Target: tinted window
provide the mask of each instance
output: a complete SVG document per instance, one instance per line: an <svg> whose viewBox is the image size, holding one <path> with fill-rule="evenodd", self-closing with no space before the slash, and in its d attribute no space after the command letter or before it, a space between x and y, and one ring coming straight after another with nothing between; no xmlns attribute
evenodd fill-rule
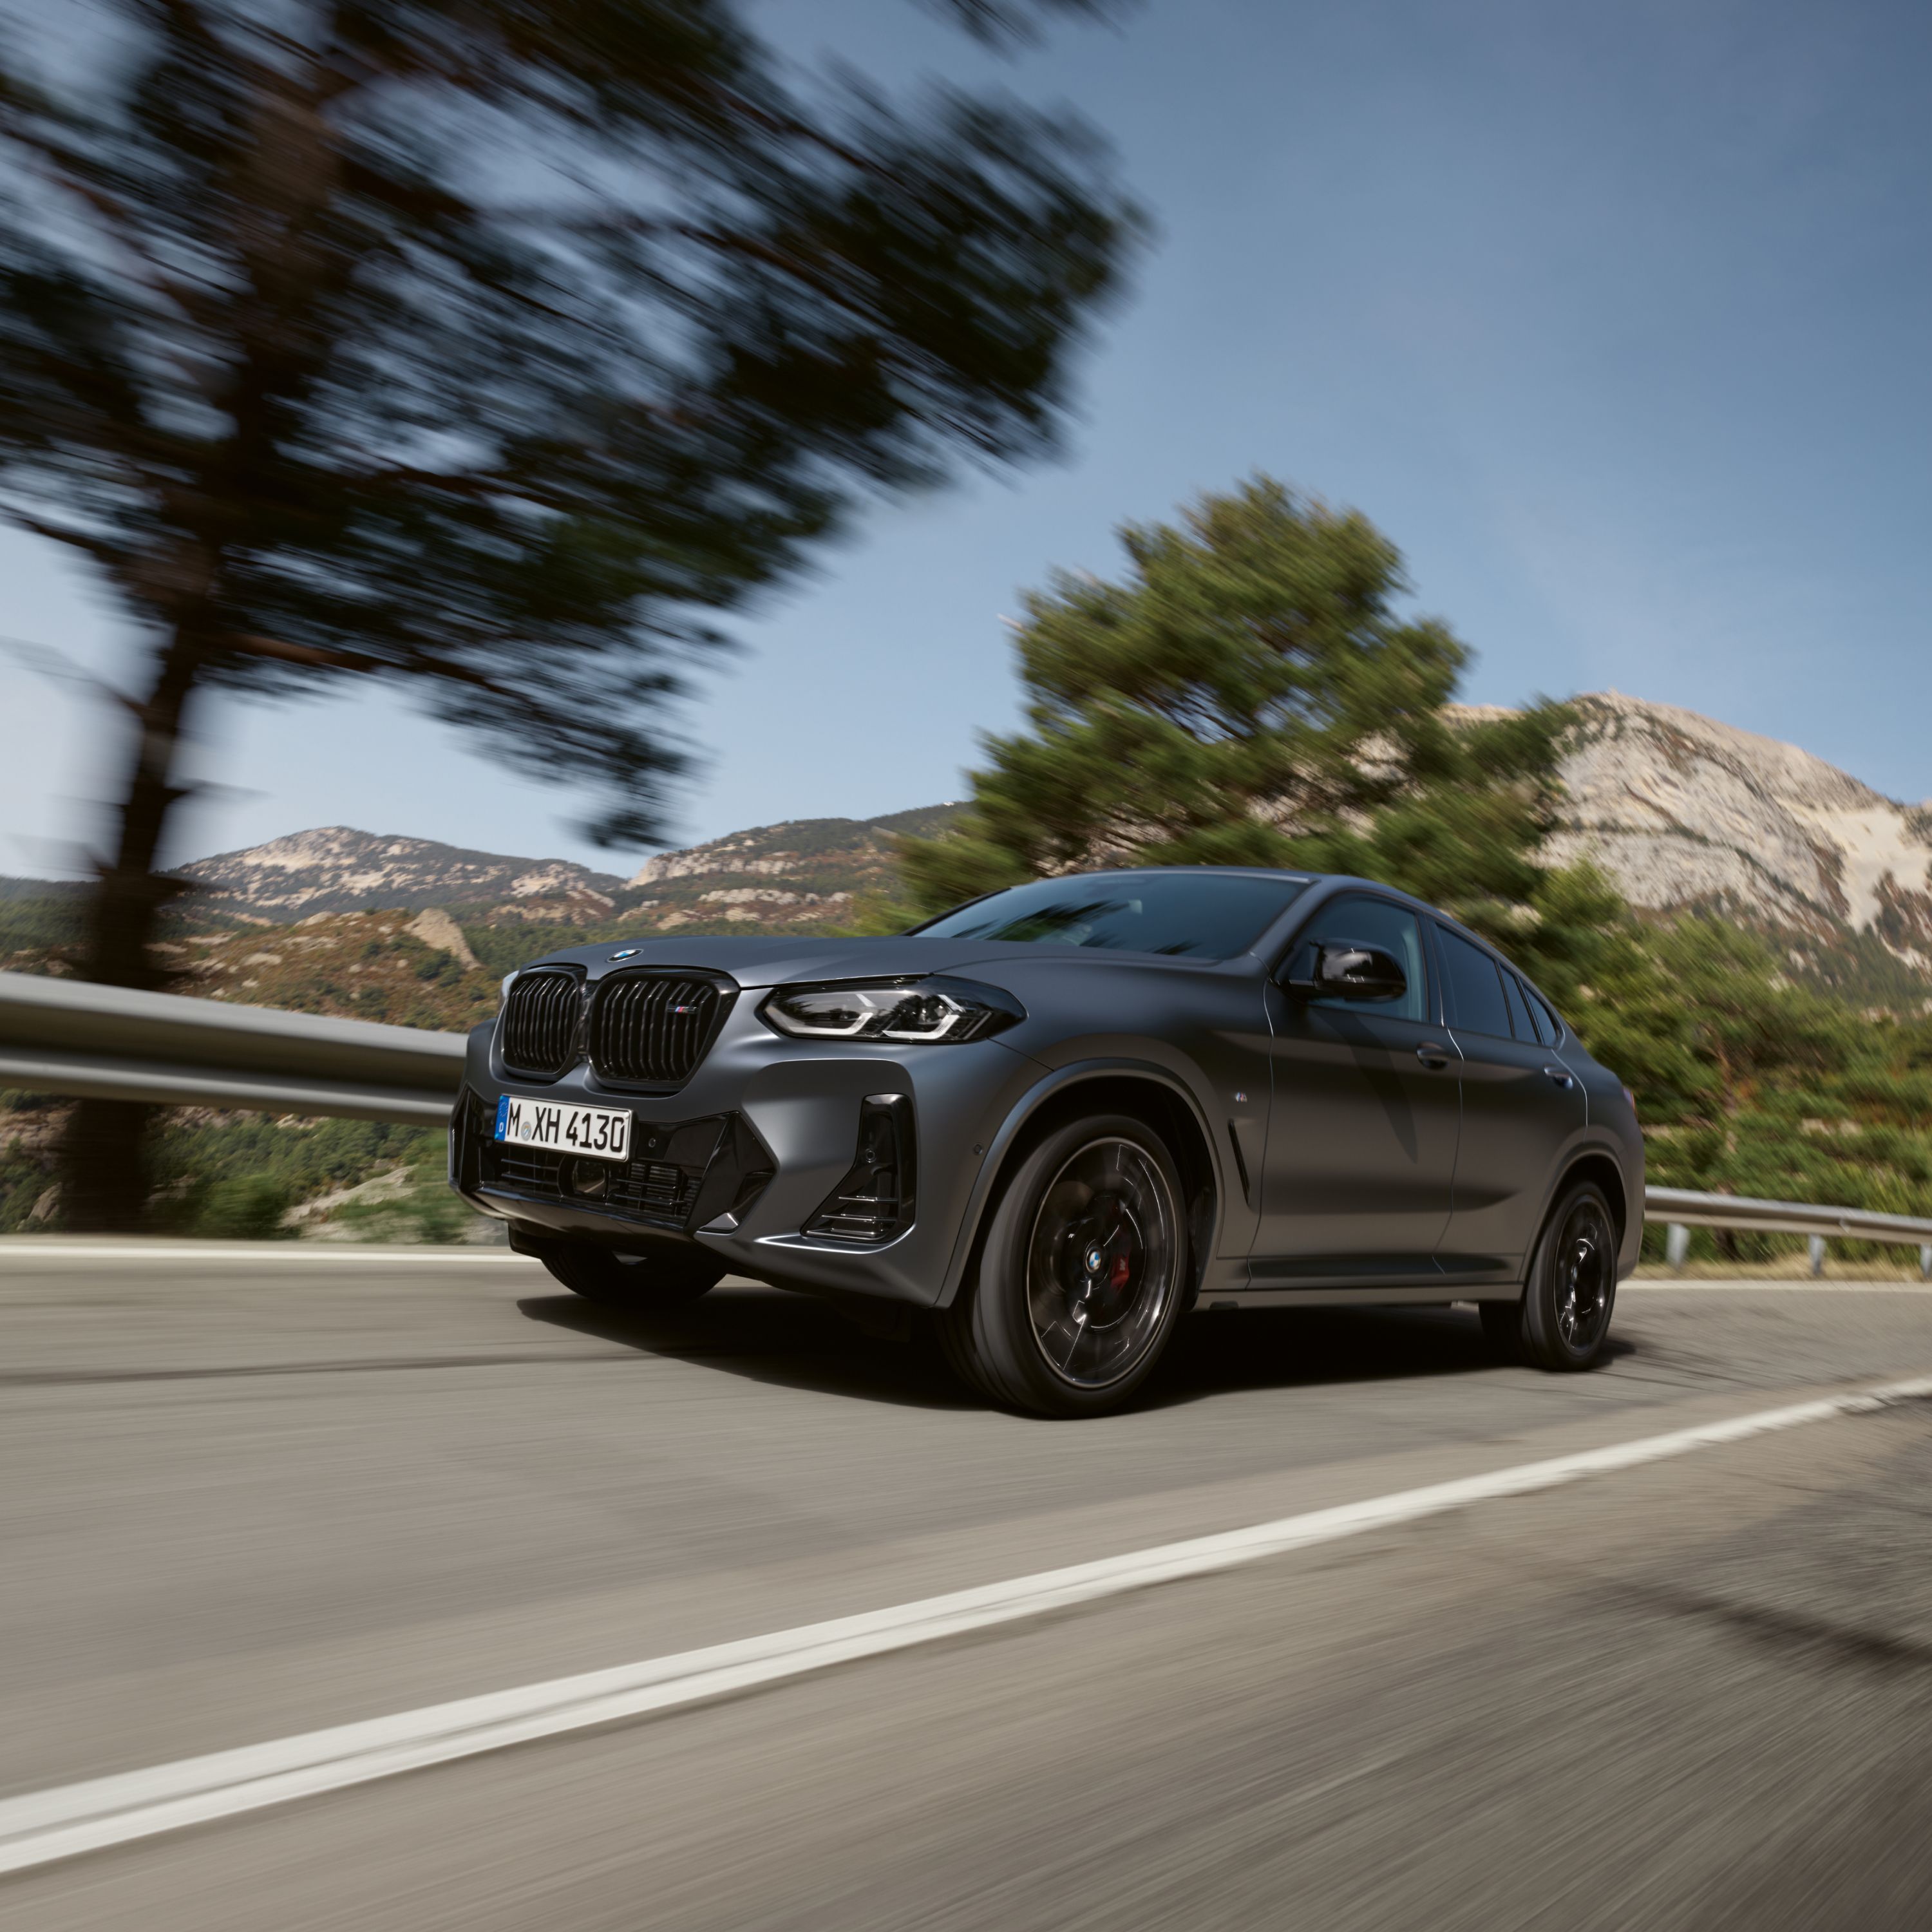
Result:
<svg viewBox="0 0 1932 1932"><path fill-rule="evenodd" d="M1064 944L1216 959L1230 957L1249 948L1306 887L1306 879L1226 874L1178 868L1156 872L1072 875L1015 886L916 928L916 936Z"/></svg>
<svg viewBox="0 0 1932 1932"><path fill-rule="evenodd" d="M1514 974L1506 970L1502 975L1510 1028L1516 1039L1533 1043L1538 1039L1521 988Z"/></svg>
<svg viewBox="0 0 1932 1932"><path fill-rule="evenodd" d="M1442 958L1448 1023L1460 1030L1505 1038L1511 1036L1500 974L1495 962L1477 946L1439 926L1436 930Z"/></svg>
<svg viewBox="0 0 1932 1932"><path fill-rule="evenodd" d="M1426 1016L1426 982L1420 920L1416 915L1391 902L1363 895L1348 895L1319 908L1296 940L1292 956L1298 974L1312 971L1313 947L1319 942L1351 941L1377 946L1394 955L1408 981L1406 994L1400 1000L1359 1002L1330 997L1309 1000L1310 1005L1346 1007L1360 1012L1420 1020Z"/></svg>

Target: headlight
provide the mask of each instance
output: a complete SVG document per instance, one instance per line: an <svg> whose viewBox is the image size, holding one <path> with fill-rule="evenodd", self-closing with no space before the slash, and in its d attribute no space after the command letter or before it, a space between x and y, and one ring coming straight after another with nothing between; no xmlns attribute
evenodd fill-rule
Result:
<svg viewBox="0 0 1932 1932"><path fill-rule="evenodd" d="M1025 1018L1024 1008L1002 990L967 980L935 976L780 988L767 997L760 1010L761 1018L776 1030L793 1037L950 1043L986 1038Z"/></svg>

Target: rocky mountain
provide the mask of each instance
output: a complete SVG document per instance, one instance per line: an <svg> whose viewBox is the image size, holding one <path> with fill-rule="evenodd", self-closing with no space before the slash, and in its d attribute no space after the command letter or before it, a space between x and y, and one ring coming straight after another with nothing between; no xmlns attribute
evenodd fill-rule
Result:
<svg viewBox="0 0 1932 1932"><path fill-rule="evenodd" d="M1901 970L1920 982L1932 977L1932 807L1900 804L1801 748L1743 731L1688 711L1607 692L1574 700L1581 722L1564 762L1566 814L1551 856L1594 858L1638 909L1659 914L1701 907L1780 934L1799 963L1852 991L1892 990Z"/></svg>
<svg viewBox="0 0 1932 1932"><path fill-rule="evenodd" d="M937 830L956 808L943 805L866 820L819 818L757 828L650 860L631 880L566 861L523 859L340 827L317 828L184 867L202 888L171 908L164 950L186 978L209 977L208 995L324 1011L402 1010L404 1000L373 962L341 968L337 940L354 952L371 940L353 922L379 912L402 936L397 946L424 946L471 971L497 974L560 944L657 932L825 930L854 918L858 902L892 887L892 836ZM0 970L69 972L79 944L86 887L74 883L0 880ZM212 935L238 934L246 943L203 955Z"/></svg>
<svg viewBox="0 0 1932 1932"><path fill-rule="evenodd" d="M705 920L723 925L808 923L835 917L856 898L890 884L892 834L935 828L954 808L938 806L866 820L832 818L792 821L750 830L647 860L630 880L562 860L514 858L398 836L379 836L340 826L314 829L193 863L182 869L200 889L191 902L195 910L284 922L294 917L370 909L442 907L486 923L600 925L615 916L636 915L645 927L672 929Z"/></svg>
<svg viewBox="0 0 1932 1932"><path fill-rule="evenodd" d="M200 889L190 902L195 911L279 924L311 916L379 908L447 908L469 923L599 926L620 917L642 929L670 930L709 923L724 928L806 926L836 919L859 898L890 885L892 835L934 830L954 808L944 805L867 820L818 818L753 829L649 860L629 880L564 860L518 859L398 836L380 836L341 826L315 829L195 862L182 869Z"/></svg>
<svg viewBox="0 0 1932 1932"><path fill-rule="evenodd" d="M695 848L662 854L646 862L628 883L638 897L632 907L640 927L659 929L808 926L850 916L854 901L892 889L892 839L897 834L928 835L944 825L957 808L943 804L866 820L831 818L791 821L734 833Z"/></svg>
<svg viewBox="0 0 1932 1932"><path fill-rule="evenodd" d="M510 857L404 836L373 835L343 826L294 833L255 847L215 856L182 868L201 889L197 902L205 909L240 911L279 921L319 912L336 913L376 907L411 909L504 901L512 908L529 902L584 898L608 914L624 881L568 861Z"/></svg>

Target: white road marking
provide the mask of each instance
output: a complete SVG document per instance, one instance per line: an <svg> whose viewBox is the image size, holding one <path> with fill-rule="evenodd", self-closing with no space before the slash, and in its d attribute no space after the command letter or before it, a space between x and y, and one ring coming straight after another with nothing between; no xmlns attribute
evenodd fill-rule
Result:
<svg viewBox="0 0 1932 1932"><path fill-rule="evenodd" d="M682 1706L1178 1580L1199 1576L1495 1498L1520 1496L1766 1433L1932 1396L1932 1372L1342 1505L770 1634L440 1705L0 1801L0 1871L20 1870L136 1839L568 1731Z"/></svg>

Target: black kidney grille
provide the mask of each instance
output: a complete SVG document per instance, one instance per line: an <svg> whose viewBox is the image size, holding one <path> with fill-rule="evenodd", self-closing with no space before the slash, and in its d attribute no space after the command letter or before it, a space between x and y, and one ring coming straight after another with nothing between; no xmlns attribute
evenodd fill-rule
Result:
<svg viewBox="0 0 1932 1932"><path fill-rule="evenodd" d="M522 973L513 981L505 1004L500 1028L500 1049L505 1068L514 1073L546 1078L560 1076L575 1062L581 1004L581 981L577 974L566 971L537 970Z"/></svg>
<svg viewBox="0 0 1932 1932"><path fill-rule="evenodd" d="M710 980L680 975L634 974L612 976L598 987L592 1010L590 1052L592 1065L599 1077L617 1082L660 1084L681 1084L694 1071L707 1046L721 1010L721 990Z"/></svg>

